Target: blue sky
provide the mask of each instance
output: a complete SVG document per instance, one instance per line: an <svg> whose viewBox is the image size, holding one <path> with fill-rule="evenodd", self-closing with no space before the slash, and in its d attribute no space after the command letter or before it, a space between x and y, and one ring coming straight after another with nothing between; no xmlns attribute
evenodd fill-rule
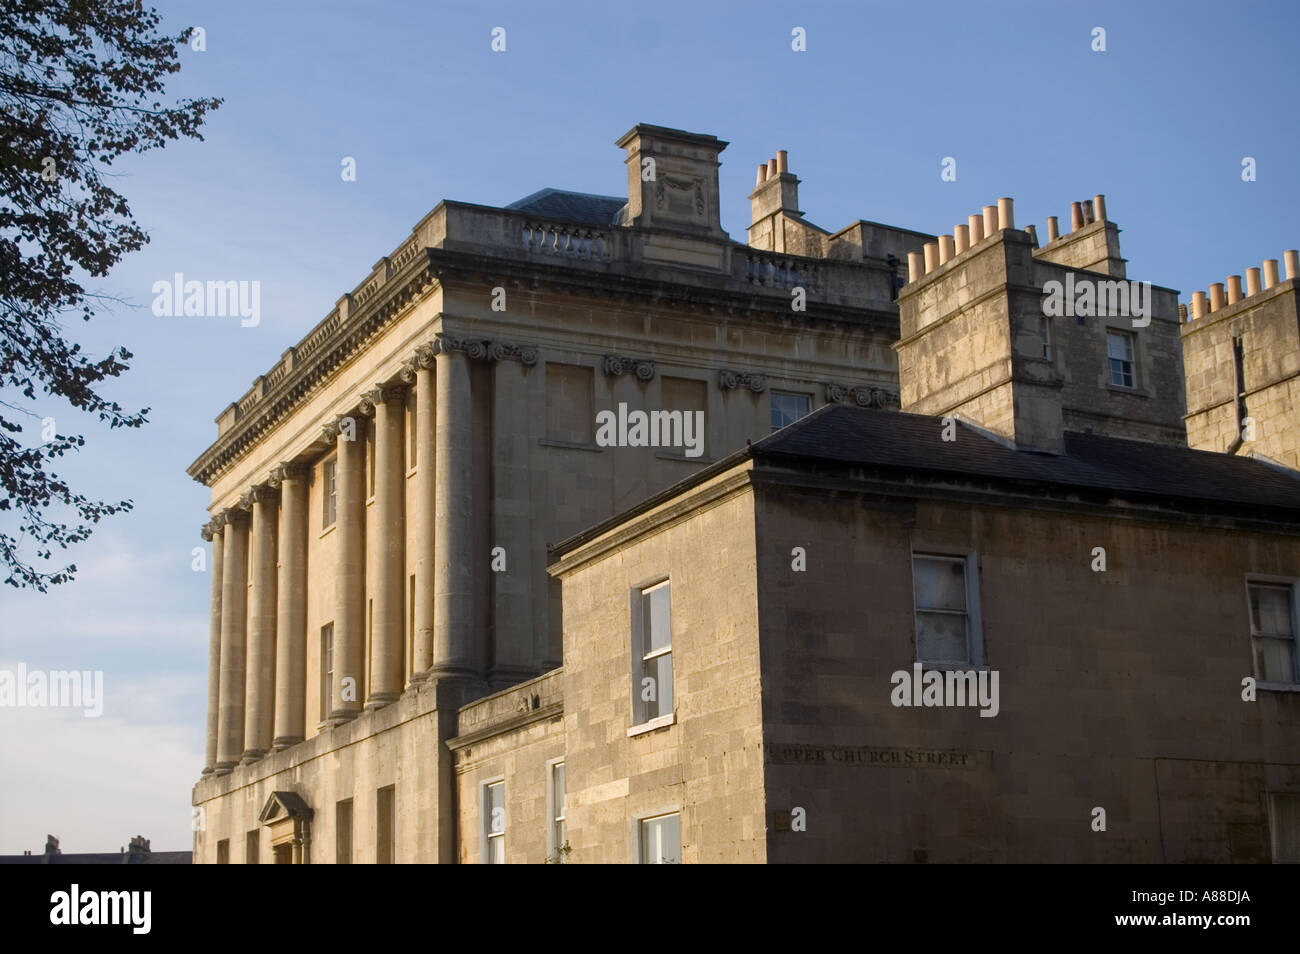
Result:
<svg viewBox="0 0 1300 954"><path fill-rule="evenodd" d="M65 850L114 850L141 833L159 850L189 847L189 789L202 766L209 578L190 569L209 494L184 469L217 435L213 418L307 332L442 198L501 206L545 186L624 196L627 180L616 138L640 121L713 134L728 142L721 170L723 228L743 241L756 164L787 148L807 219L833 231L859 218L940 233L1000 196L1014 196L1019 225L1069 217L1069 202L1105 192L1133 277L1190 293L1300 244L1300 181L1293 107L1298 6L1282 3L770 3L594 4L374 2L178 2L160 5L168 30L203 26L207 50L185 50L170 93L226 99L205 127L206 142L183 142L119 164L117 185L153 242L92 286L125 301L87 325L70 321L69 332L94 354L121 343L136 355L130 372L107 391L129 407L151 406L150 424L138 432L108 432L56 405L36 409L90 441L61 471L83 493L136 501L133 513L106 521L74 555L80 578L48 595L0 592L0 668L105 670L105 713L96 721L60 710L0 711L0 854L40 848L47 832L61 836ZM151 287L179 271L191 279L260 281L261 322L247 329L236 319L154 317ZM957 182L940 181L940 160L957 159ZM491 30L506 28L506 52L491 52ZM1241 181L1242 158L1257 162L1257 182ZM356 182L340 177L343 157L356 159ZM806 52L790 49L794 27L806 30ZM1096 26L1106 29L1106 52L1090 48Z"/></svg>

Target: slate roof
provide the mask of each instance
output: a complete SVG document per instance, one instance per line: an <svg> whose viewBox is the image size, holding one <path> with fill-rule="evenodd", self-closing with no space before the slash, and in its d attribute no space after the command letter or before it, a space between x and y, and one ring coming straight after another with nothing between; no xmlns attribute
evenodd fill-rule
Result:
<svg viewBox="0 0 1300 954"><path fill-rule="evenodd" d="M955 441L943 442L941 417L842 405L828 405L724 458L627 509L548 548L555 557L749 459L797 467L862 468L894 479L920 474L959 481L985 480L1021 493L1071 492L1096 499L1102 509L1110 497L1171 507L1194 514L1228 512L1300 526L1300 473L1245 457L1067 431L1062 455L1016 448L957 421Z"/></svg>
<svg viewBox="0 0 1300 954"><path fill-rule="evenodd" d="M539 216L596 225L612 225L615 217L627 202L625 198L566 191L552 188L545 188L507 205L506 209L530 212Z"/></svg>
<svg viewBox="0 0 1300 954"><path fill-rule="evenodd" d="M1170 499L1244 505L1294 511L1292 518L1300 518L1300 474L1248 458L1133 440L1066 432L1063 455L1012 448L958 421L954 442L941 441L942 423L940 417L839 405L829 405L753 444L749 450L755 457L788 456L846 464L985 478Z"/></svg>

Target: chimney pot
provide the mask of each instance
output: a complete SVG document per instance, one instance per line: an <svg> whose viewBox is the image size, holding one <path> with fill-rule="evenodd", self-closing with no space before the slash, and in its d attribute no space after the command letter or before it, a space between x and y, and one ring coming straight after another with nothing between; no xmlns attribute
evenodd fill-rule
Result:
<svg viewBox="0 0 1300 954"><path fill-rule="evenodd" d="M1279 279L1278 260L1271 259L1263 261L1263 286L1264 290L1268 290L1278 284Z"/></svg>
<svg viewBox="0 0 1300 954"><path fill-rule="evenodd" d="M1082 205L1080 202L1071 202L1071 231L1074 232L1082 228L1084 224Z"/></svg>
<svg viewBox="0 0 1300 954"><path fill-rule="evenodd" d="M968 250L970 246L970 233L968 225L956 225L954 228L954 241L955 243L954 254L959 255Z"/></svg>
<svg viewBox="0 0 1300 954"><path fill-rule="evenodd" d="M1257 267L1251 267L1246 270L1246 296L1249 297L1258 294L1261 289L1261 270Z"/></svg>
<svg viewBox="0 0 1300 954"><path fill-rule="evenodd" d="M998 199L998 215L999 229L1005 230L1014 228L1013 199L1008 197L1003 197Z"/></svg>
<svg viewBox="0 0 1300 954"><path fill-rule="evenodd" d="M1030 238L1033 248L1037 249L1039 246L1038 238L1035 224L1030 224L1025 227L1025 231Z"/></svg>
<svg viewBox="0 0 1300 954"><path fill-rule="evenodd" d="M919 281L924 275L926 271L924 255L919 252L908 252L909 283L913 283Z"/></svg>
<svg viewBox="0 0 1300 954"><path fill-rule="evenodd" d="M1048 232L1048 239L1049 243L1059 238L1059 220L1057 216L1050 216L1047 218Z"/></svg>
<svg viewBox="0 0 1300 954"><path fill-rule="evenodd" d="M1294 250L1286 250L1284 254L1285 275L1287 280L1294 279L1300 276L1300 251Z"/></svg>
<svg viewBox="0 0 1300 954"><path fill-rule="evenodd" d="M1102 194L1098 194L1093 197L1094 208L1096 220L1101 221L1106 221L1106 215L1105 196Z"/></svg>
<svg viewBox="0 0 1300 954"><path fill-rule="evenodd" d="M1224 283L1212 283L1209 288L1210 304L1210 312L1216 312L1223 308L1225 303L1224 287Z"/></svg>
<svg viewBox="0 0 1300 954"><path fill-rule="evenodd" d="M982 210L984 225L984 230L985 238L991 238L998 230L998 211L996 206L992 205L985 205Z"/></svg>
<svg viewBox="0 0 1300 954"><path fill-rule="evenodd" d="M1227 304L1234 304L1242 299L1242 280L1240 275L1232 275L1227 277Z"/></svg>
<svg viewBox="0 0 1300 954"><path fill-rule="evenodd" d="M1203 317L1206 313L1207 299L1206 293L1202 291L1198 291L1193 294L1190 311L1192 320Z"/></svg>
<svg viewBox="0 0 1300 954"><path fill-rule="evenodd" d="M1083 216L1085 225L1091 224L1095 221L1094 216L1094 212L1092 200L1084 200L1082 203Z"/></svg>
<svg viewBox="0 0 1300 954"><path fill-rule="evenodd" d="M984 240L983 219L980 214L973 214L968 216L968 230L970 243L972 247Z"/></svg>
<svg viewBox="0 0 1300 954"><path fill-rule="evenodd" d="M771 158L768 162L768 177L770 178L777 175L777 162L775 158Z"/></svg>
<svg viewBox="0 0 1300 954"><path fill-rule="evenodd" d="M762 184L767 178L767 163L758 164L757 170L756 187Z"/></svg>
<svg viewBox="0 0 1300 954"><path fill-rule="evenodd" d="M943 265L950 261L954 256L954 240L953 236L947 235L941 235L938 237L939 253L939 265Z"/></svg>
<svg viewBox="0 0 1300 954"><path fill-rule="evenodd" d="M778 150L776 158L777 168L778 173L784 174L788 172L788 154L786 150Z"/></svg>
<svg viewBox="0 0 1300 954"><path fill-rule="evenodd" d="M938 267L938 260L939 248L935 241L930 243L925 243L923 247L925 270L927 274Z"/></svg>

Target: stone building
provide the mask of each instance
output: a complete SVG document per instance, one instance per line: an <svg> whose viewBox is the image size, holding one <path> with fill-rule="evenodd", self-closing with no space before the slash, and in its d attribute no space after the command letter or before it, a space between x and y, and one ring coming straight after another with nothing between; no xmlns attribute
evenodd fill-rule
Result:
<svg viewBox="0 0 1300 954"><path fill-rule="evenodd" d="M860 221L832 233L804 220L785 152L759 167L747 245L731 241L719 224L717 138L642 124L626 133L627 199L544 190L501 209L443 201L314 330L218 417L218 439L189 469L212 490L213 575L206 766L196 789L195 862L980 860L1274 857L1290 829L1249 816L1250 793L1271 817L1292 819L1293 712L1277 649L1294 634L1300 482L1283 467L1188 449L1181 356L1191 341L1172 290L1147 290L1144 317L1046 318L1042 289L1051 281L1127 284L1117 234L1100 198L1077 204L1070 235L1017 230L1006 199L941 237ZM1007 700L998 718L884 709L891 672L934 660L915 648L938 639L909 617L916 538L928 565L960 573L982 600L962 609L968 665L1003 671ZM1085 745L1108 781L1074 795L1124 819L1124 836L1101 841L1066 833L1078 806L1062 794L1082 776L1060 764ZM1196 742L1178 719L1223 723L1227 702L1259 663L1260 702L1233 715L1243 748ZM1114 582L1103 633L1082 626L1099 586ZM1070 692L1097 709L1096 722L1051 707ZM926 769L859 766L873 756L926 759ZM867 836L882 811L907 824L888 839ZM1118 724L1113 696L1149 695ZM1291 631L1239 630L1249 595L1258 624ZM1111 553L1105 573L1087 569L1093 546ZM1196 589L1204 605L1176 606L1178 587ZM1124 748L1103 753L1113 731L1127 732ZM1152 829L1160 810L1187 823ZM1216 765L1247 764L1231 784ZM1168 705L1152 685L1187 694Z"/></svg>
<svg viewBox="0 0 1300 954"><path fill-rule="evenodd" d="M1300 404L1300 313L1298 309L1296 279L1300 277L1300 253L1291 249L1284 253L1285 273L1280 282L1277 259L1264 260L1262 268L1248 267L1244 291L1240 274L1228 276L1226 283L1212 284L1208 293L1196 291L1190 304L1190 321L1181 327L1186 376L1188 442L1194 447L1227 453L1261 456L1292 469L1300 469L1300 427L1296 427Z"/></svg>

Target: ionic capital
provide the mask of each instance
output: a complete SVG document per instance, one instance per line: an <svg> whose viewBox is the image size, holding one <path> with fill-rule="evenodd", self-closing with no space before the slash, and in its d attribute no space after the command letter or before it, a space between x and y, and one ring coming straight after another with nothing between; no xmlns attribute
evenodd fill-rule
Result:
<svg viewBox="0 0 1300 954"><path fill-rule="evenodd" d="M251 503L264 503L273 502L279 499L279 491L277 487L272 487L269 481L268 482L254 485L247 496Z"/></svg>
<svg viewBox="0 0 1300 954"><path fill-rule="evenodd" d="M525 366L532 366L537 363L539 356L538 349L534 346L526 344L510 344L502 342L493 342L488 345L488 359L495 362L512 358L517 359Z"/></svg>
<svg viewBox="0 0 1300 954"><path fill-rule="evenodd" d="M274 487L280 487L285 481L297 479L304 479L310 476L311 466L305 462L295 461L291 462L283 462L272 471L268 482Z"/></svg>
<svg viewBox="0 0 1300 954"><path fill-rule="evenodd" d="M746 388L753 392L758 393L764 391L767 387L765 375L758 373L733 371L728 369L719 369L719 388L724 389Z"/></svg>
<svg viewBox="0 0 1300 954"><path fill-rule="evenodd" d="M372 408L382 403L401 404L405 401L406 389L400 385L386 384L377 386L364 393L364 399L369 401Z"/></svg>
<svg viewBox="0 0 1300 954"><path fill-rule="evenodd" d="M882 408L899 405L899 398L897 394L885 388L866 386L843 385L835 383L826 383L826 400L834 404L849 400L860 407L871 407Z"/></svg>
<svg viewBox="0 0 1300 954"><path fill-rule="evenodd" d="M464 353L468 357L475 360L483 360L489 357L489 345L488 341L456 337L451 335L441 334L434 338L430 345L435 354L448 354L459 351Z"/></svg>
<svg viewBox="0 0 1300 954"><path fill-rule="evenodd" d="M655 365L653 360L613 355L606 355L603 360L602 367L605 374L615 376L619 376L626 372L632 372L639 381L651 381L655 376Z"/></svg>

